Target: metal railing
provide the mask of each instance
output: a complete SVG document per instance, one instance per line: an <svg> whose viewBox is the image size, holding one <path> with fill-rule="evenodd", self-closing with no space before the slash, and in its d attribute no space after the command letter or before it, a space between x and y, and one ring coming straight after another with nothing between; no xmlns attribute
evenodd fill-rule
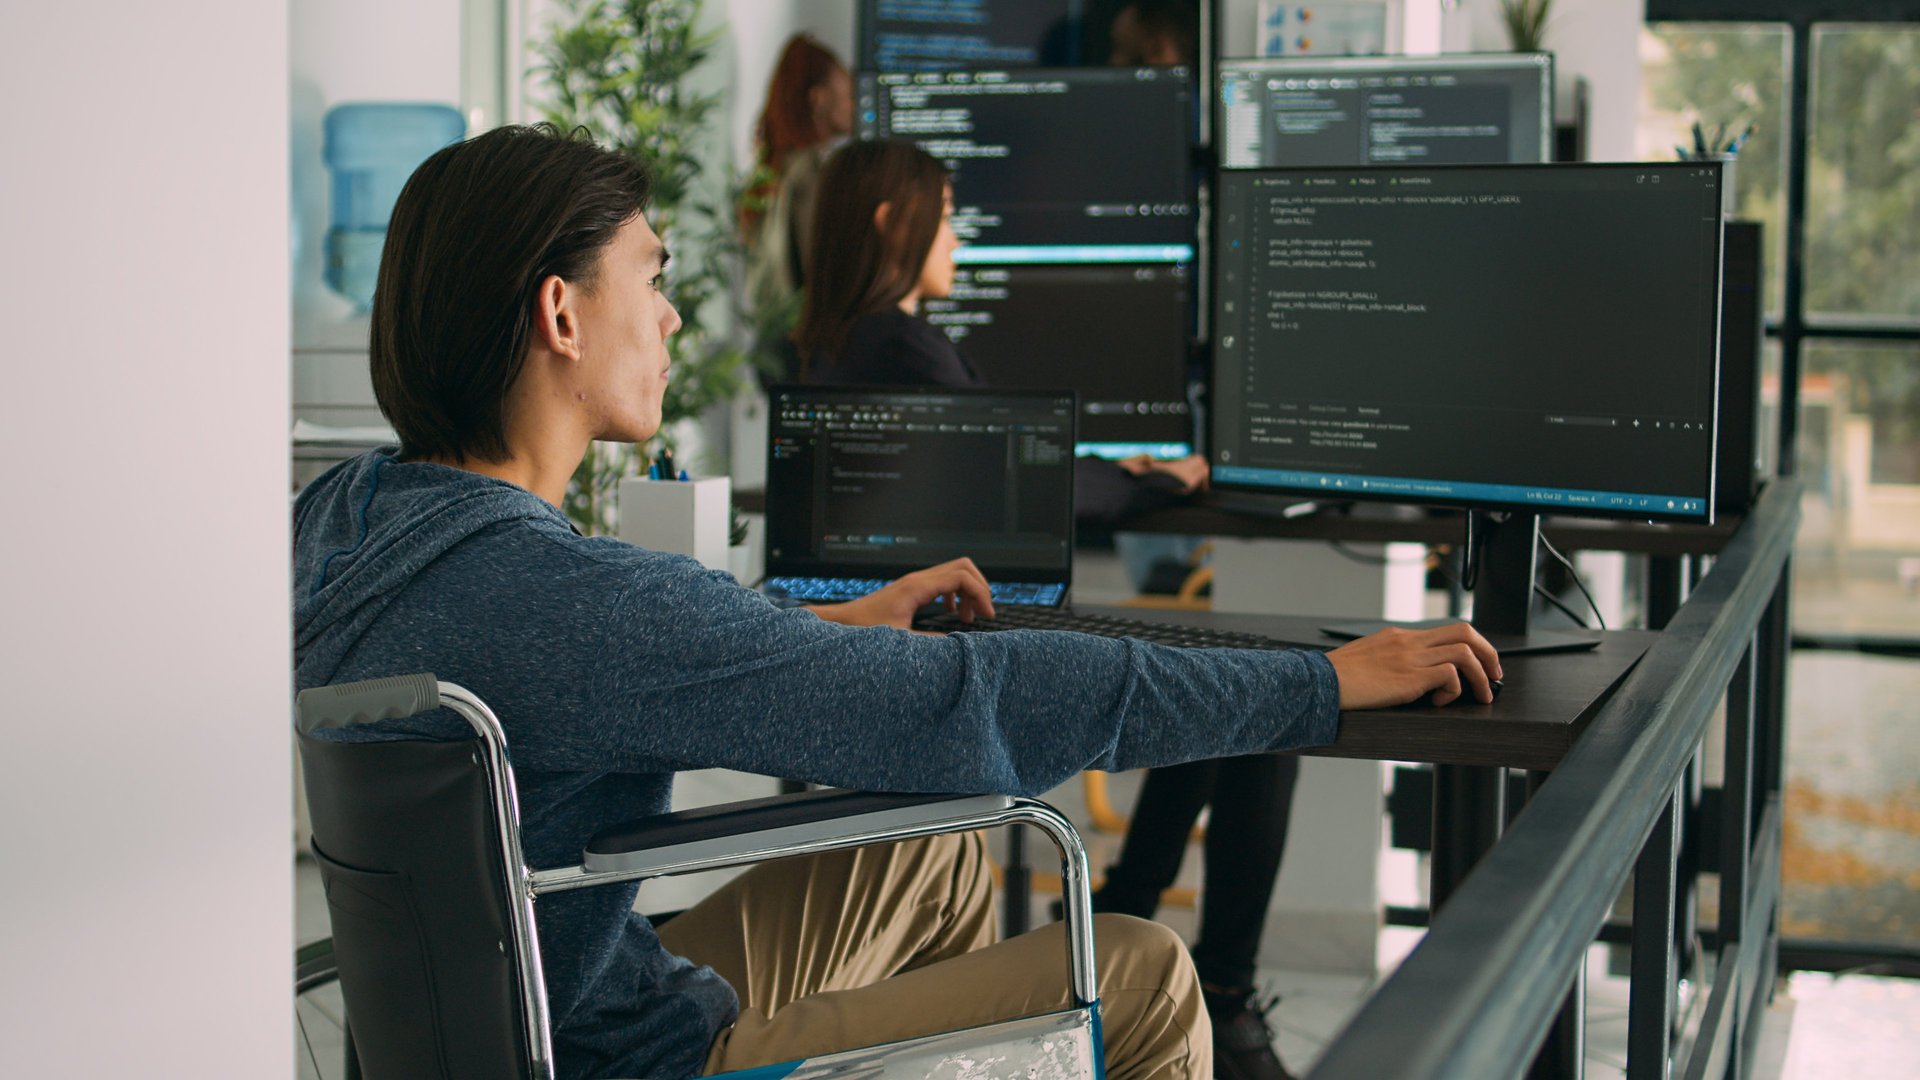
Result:
<svg viewBox="0 0 1920 1080"><path fill-rule="evenodd" d="M1457 1077L1479 1079L1526 1074L1566 1004L1577 1013L1584 956L1636 864L1635 961L1629 1024L1628 1077L1741 1075L1742 1041L1771 981L1778 893L1780 725L1792 543L1799 519L1799 487L1785 479L1772 483L1670 624L1498 842L1436 914L1426 938L1359 1011L1312 1071L1312 1078ZM1677 849L1675 820L1683 779L1724 694L1728 704L1728 765L1723 824L1721 950L1698 1030L1682 1062L1671 1061L1674 980L1673 886Z"/></svg>

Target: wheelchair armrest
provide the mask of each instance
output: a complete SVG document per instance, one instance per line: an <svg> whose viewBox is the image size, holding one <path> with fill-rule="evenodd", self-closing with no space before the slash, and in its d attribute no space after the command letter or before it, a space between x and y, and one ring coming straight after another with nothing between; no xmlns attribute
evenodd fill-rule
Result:
<svg viewBox="0 0 1920 1080"><path fill-rule="evenodd" d="M969 819L1011 807L1011 797L994 795L890 794L833 789L784 795L652 816L601 830L587 842L581 864L588 873L631 873L693 861L756 854L768 859L799 854L871 836L877 838L905 829L938 832L980 827Z"/></svg>
<svg viewBox="0 0 1920 1080"><path fill-rule="evenodd" d="M398 719L439 708L441 703L439 684L433 674L417 674L311 688L297 694L297 729L303 735L320 729L344 727L386 719Z"/></svg>

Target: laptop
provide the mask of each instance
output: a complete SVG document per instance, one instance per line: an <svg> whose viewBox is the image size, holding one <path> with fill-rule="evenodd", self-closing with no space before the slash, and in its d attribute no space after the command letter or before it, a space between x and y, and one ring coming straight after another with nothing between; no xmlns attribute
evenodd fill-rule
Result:
<svg viewBox="0 0 1920 1080"><path fill-rule="evenodd" d="M994 604L1056 607L1064 604L1072 575L1075 396L1069 391L780 385L770 389L765 588L771 594L812 602L843 602L872 592L903 574L963 556L971 557L991 582Z"/></svg>
<svg viewBox="0 0 1920 1080"><path fill-rule="evenodd" d="M1116 637L1129 636L1181 646L1299 647L1259 635L1072 612L1068 604L1073 554L1073 491L1077 404L1071 391L780 385L770 389L765 587L768 594L808 602L840 602L866 595L904 574L964 555L973 559L989 581L996 619L963 624L956 614L924 610L914 625L928 630L1065 629Z"/></svg>

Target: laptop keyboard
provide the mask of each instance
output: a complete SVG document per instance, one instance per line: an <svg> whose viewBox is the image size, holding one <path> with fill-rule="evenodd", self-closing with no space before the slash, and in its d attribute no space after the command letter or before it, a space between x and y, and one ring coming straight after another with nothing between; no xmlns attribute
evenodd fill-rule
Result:
<svg viewBox="0 0 1920 1080"><path fill-rule="evenodd" d="M1197 648L1242 648L1276 650L1302 647L1292 643L1261 635L1099 615L1079 614L1063 608L997 607L998 617L992 620L980 619L965 624L955 613L942 613L916 619L915 628L923 630L945 632L987 632L1017 629L1063 630L1115 638L1129 637L1169 646Z"/></svg>
<svg viewBox="0 0 1920 1080"><path fill-rule="evenodd" d="M823 602L842 602L859 598L890 584L892 579L825 578L806 577L773 577L765 583L766 590L801 600ZM1057 583L1019 583L997 582L990 585L991 598L995 604L1051 606L1060 603L1064 596L1065 585Z"/></svg>

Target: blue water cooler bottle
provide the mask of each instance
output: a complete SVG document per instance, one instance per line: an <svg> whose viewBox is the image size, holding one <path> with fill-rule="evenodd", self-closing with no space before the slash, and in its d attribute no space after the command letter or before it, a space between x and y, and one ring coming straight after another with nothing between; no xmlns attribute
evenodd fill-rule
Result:
<svg viewBox="0 0 1920 1080"><path fill-rule="evenodd" d="M466 125L459 111L447 105L424 103L355 103L336 106L325 115L324 159L331 175L330 226L327 234L325 280L329 287L364 311L370 308L386 229L397 197L411 173L428 155L464 137Z"/></svg>

